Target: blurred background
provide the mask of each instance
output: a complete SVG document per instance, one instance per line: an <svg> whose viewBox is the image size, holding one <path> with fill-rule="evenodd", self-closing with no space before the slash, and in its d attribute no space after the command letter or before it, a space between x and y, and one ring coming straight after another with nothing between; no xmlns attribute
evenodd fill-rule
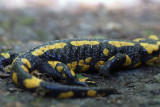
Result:
<svg viewBox="0 0 160 107"><path fill-rule="evenodd" d="M109 38L116 39L132 39L138 37L143 37L147 36L151 34L159 34L160 28L160 0L0 0L0 49L10 48L15 49L20 45L25 47L21 49L27 50L25 48L29 49L33 45L38 45L44 42L58 39L79 38L104 38L111 39ZM16 49L19 50L19 48Z"/></svg>

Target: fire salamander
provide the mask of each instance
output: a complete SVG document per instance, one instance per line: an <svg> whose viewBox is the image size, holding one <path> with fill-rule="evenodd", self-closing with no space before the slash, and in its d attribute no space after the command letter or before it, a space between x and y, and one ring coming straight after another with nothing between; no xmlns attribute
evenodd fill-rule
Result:
<svg viewBox="0 0 160 107"><path fill-rule="evenodd" d="M160 42L158 36L152 35L147 38L139 38L132 41L112 40L83 39L79 39L59 40L49 42L21 54L8 52L1 53L0 58L0 71L7 73L3 68L11 63L11 77L14 83L19 86L25 89L34 90L38 88L42 88L47 90L46 94L54 97L60 98L87 97L104 96L115 93L117 91L114 89L103 87L87 87L87 86L87 81L81 81L77 78L75 73L94 73L98 72L101 75L106 77L119 69L126 69L139 67L141 65L147 64L156 60L160 57ZM50 82L45 81L32 75L33 72L47 73L52 76L57 80L64 80L73 85L68 85ZM86 87L78 86L72 86L74 85L82 85L86 86Z"/></svg>

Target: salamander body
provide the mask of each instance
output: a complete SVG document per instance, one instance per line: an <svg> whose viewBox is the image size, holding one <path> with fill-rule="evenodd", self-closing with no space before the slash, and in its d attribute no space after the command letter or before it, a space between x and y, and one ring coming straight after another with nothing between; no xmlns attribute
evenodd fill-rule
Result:
<svg viewBox="0 0 160 107"><path fill-rule="evenodd" d="M158 60L160 53L160 42L158 36L152 35L147 38L138 38L132 41L115 40L79 39L57 40L46 43L21 54L9 52L1 53L0 58L0 71L7 73L3 68L11 63L11 77L14 83L20 87L30 90L34 90L38 88L42 88L46 90L46 94L55 97L62 98L85 97L105 96L111 94L116 93L117 90L104 87L93 87L71 86L71 85L82 85L87 86L87 81L81 81L76 77L76 73L97 73L101 75L106 77L120 69L124 69L135 68L139 67L141 65L147 64L156 60ZM66 80L70 85L67 85L50 82L45 81L32 75L35 72L46 73L52 76L56 80Z"/></svg>

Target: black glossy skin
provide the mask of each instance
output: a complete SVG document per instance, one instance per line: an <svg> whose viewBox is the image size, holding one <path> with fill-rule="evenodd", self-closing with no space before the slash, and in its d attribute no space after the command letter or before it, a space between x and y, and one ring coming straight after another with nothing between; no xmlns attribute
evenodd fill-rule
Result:
<svg viewBox="0 0 160 107"><path fill-rule="evenodd" d="M69 84L77 85L75 84L87 86L87 80L85 83L80 81L71 73L71 69L66 64L71 63L77 61L77 63L81 60L85 61L86 58L91 57L92 57L92 59L87 65L91 66L83 72L90 73L97 73L99 70L99 74L104 76L108 76L112 73L119 69L122 69L135 68L135 66L138 62L142 62L139 65L147 64L145 63L153 58L158 57L159 57L160 50L160 46L156 43L160 40L149 39L145 39L137 42L131 41L125 41L115 40L114 41L121 42L128 42L134 44L133 46L127 45L119 47L116 46L109 43L109 41L113 41L114 40L102 40L84 39L72 39L68 40L62 40L52 41L45 44L37 47L26 52L21 55L11 53L11 57L7 59L2 56L1 55L0 63L0 67L2 71L5 66L12 63L12 70L12 72L15 72L17 76L18 80L17 86L18 85L21 87L29 89L24 84L24 80L25 80L33 77L28 73L26 73L23 68L22 70L22 65L26 66L30 73L31 73L35 70L37 70L42 73L47 73L52 76L56 79L66 79ZM94 87L94 88L75 86L69 86L52 83L44 81L43 81L37 86L39 87L30 88L31 90L37 88L43 88L47 90L46 94L56 97L58 97L61 93L70 91L74 93L75 94L69 97L94 97L86 93L90 90L95 90L97 94L93 96L95 96L104 94L106 95L114 93L116 93L115 89L102 88ZM63 43L67 44L63 48L55 49L51 49L45 52L41 55L36 56L31 53L34 52L34 51L46 46L55 44L58 43ZM80 46L75 46L70 43L73 41L85 41L83 40L90 41L96 41L100 43L96 45L85 44ZM158 49L157 50L153 50L152 53L148 53L148 52L144 47L139 44L141 43L148 43L152 45L157 45ZM57 64L56 63L56 68L54 68L47 62L49 61L57 61L62 62ZM30 68L20 60L24 59L22 58L26 58L30 63L32 67ZM106 62L102 65L99 65L100 69L96 69L95 65L98 61L102 61ZM74 72L80 72L82 68L83 67L77 64L76 69L75 67ZM109 51L108 56L104 55L104 49L108 49ZM56 69L58 66L62 66L63 70L60 72ZM13 63L12 62L15 58L17 55L18 57ZM125 61L127 60L127 56L130 61ZM62 74L66 74L65 78ZM3 63L7 61L10 61L7 63ZM110 58L114 56L114 58L110 59ZM124 67L124 64L128 64L126 65ZM83 63L86 64L86 62ZM68 98L68 96L65 97Z"/></svg>

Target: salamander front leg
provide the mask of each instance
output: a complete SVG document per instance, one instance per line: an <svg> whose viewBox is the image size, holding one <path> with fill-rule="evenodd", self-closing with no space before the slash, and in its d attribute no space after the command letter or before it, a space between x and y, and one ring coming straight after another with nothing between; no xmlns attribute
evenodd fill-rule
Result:
<svg viewBox="0 0 160 107"><path fill-rule="evenodd" d="M87 86L88 86L85 82L79 81L76 76L75 72L71 69L65 64L61 62L57 61L48 61L48 63L52 68L55 72L58 72L53 74L57 74L55 75L60 74L59 78L63 80L66 80L68 84L76 85ZM47 72L47 69L46 70Z"/></svg>

